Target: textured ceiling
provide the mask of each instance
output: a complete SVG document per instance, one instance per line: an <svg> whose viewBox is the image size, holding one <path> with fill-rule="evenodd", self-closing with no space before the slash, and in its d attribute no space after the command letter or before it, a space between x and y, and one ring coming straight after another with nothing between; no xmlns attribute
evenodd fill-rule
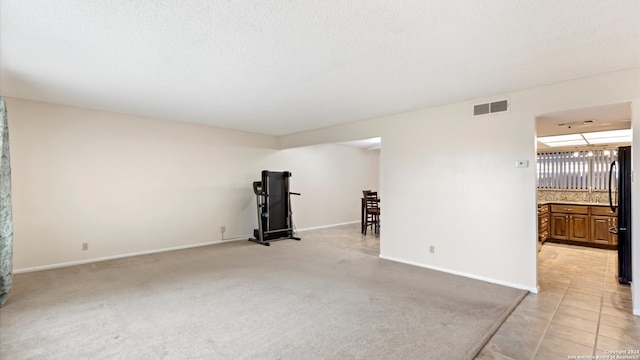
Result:
<svg viewBox="0 0 640 360"><path fill-rule="evenodd" d="M267 134L280 135L510 91L634 67L640 64L640 6L638 0L452 0L446 1L392 0L275 0L271 1L143 0L1 0L0 5L0 95L196 123Z"/></svg>

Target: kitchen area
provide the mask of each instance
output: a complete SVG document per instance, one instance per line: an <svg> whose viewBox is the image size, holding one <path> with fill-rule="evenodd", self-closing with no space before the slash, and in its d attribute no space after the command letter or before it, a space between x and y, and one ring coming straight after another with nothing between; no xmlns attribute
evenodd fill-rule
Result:
<svg viewBox="0 0 640 360"><path fill-rule="evenodd" d="M629 104L613 104L591 108L567 111L539 116L536 121L537 133L537 184L538 252L548 243L568 245L568 249L580 247L598 248L617 252L618 262L617 276L620 284L629 284L631 280L631 140L631 116Z"/></svg>
<svg viewBox="0 0 640 360"><path fill-rule="evenodd" d="M541 333L543 340L560 339L547 347L541 346L539 351L558 352L561 342L564 353L602 354L608 349L634 349L639 347L640 323L634 315L631 288L631 142L631 108L629 102L541 115L536 118L537 245L537 270L538 292L524 307L530 313L549 322L549 326Z"/></svg>
<svg viewBox="0 0 640 360"><path fill-rule="evenodd" d="M548 240L581 246L592 246L615 250L618 244L618 234L609 230L617 227L617 219L618 213L617 209L611 209L608 204L603 204L599 202L583 201L549 201L541 200L538 204L538 236L540 247Z"/></svg>

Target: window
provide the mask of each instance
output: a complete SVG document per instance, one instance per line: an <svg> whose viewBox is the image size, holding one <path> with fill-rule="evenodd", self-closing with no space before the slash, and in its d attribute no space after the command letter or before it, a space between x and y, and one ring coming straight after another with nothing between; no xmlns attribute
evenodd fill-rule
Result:
<svg viewBox="0 0 640 360"><path fill-rule="evenodd" d="M537 185L539 189L565 189L588 190L603 190L608 189L609 183L609 165L617 156L617 149L601 149L599 150L559 151L547 152L541 152L537 154Z"/></svg>

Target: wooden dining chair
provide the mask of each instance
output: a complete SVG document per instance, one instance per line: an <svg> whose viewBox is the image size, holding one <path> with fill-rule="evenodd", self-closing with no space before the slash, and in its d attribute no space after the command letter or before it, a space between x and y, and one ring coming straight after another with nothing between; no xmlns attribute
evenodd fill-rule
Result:
<svg viewBox="0 0 640 360"><path fill-rule="evenodd" d="M365 214L364 235L368 234L367 233L367 228L371 227L373 232L377 236L379 235L380 223L380 213L379 200L377 192L369 191L363 191L364 198L365 202Z"/></svg>

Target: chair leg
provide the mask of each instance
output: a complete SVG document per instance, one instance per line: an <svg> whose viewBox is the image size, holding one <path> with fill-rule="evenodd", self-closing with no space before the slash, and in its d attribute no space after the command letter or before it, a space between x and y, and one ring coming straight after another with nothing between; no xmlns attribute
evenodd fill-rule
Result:
<svg viewBox="0 0 640 360"><path fill-rule="evenodd" d="M370 225L370 219L368 213L366 216L364 230L364 234L366 237L367 233L367 230Z"/></svg>
<svg viewBox="0 0 640 360"><path fill-rule="evenodd" d="M367 233L367 229L370 227L374 235L378 236L379 234L379 227L380 229L379 220L379 216L377 215L367 215L367 217L365 220L363 233L366 237Z"/></svg>

